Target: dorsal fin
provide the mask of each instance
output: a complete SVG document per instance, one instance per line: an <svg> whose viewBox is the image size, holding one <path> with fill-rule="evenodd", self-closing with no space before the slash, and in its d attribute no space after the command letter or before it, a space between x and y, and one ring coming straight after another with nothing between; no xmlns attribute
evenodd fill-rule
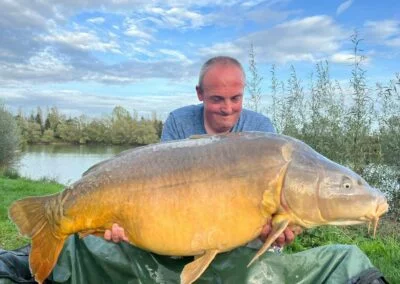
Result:
<svg viewBox="0 0 400 284"><path fill-rule="evenodd" d="M205 134L197 134L189 136L188 140L189 139L197 139L208 138L212 136L213 136L215 135Z"/></svg>
<svg viewBox="0 0 400 284"><path fill-rule="evenodd" d="M125 155L129 152L136 151L141 148L145 147L147 146L138 146L140 147L136 147L129 149L125 150L114 156L110 158L93 165L85 171L82 175L82 177L87 175L93 172L101 166L121 156Z"/></svg>

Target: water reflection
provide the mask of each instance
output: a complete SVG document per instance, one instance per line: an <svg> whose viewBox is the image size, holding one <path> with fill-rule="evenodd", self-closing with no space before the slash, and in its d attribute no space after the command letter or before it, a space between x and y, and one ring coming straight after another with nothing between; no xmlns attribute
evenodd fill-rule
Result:
<svg viewBox="0 0 400 284"><path fill-rule="evenodd" d="M54 179L63 184L69 184L79 179L83 173L90 167L95 164L111 157L119 153L124 150L131 148L130 146L106 146L68 145L30 145L21 154L16 168L21 176L37 179L45 178Z"/></svg>

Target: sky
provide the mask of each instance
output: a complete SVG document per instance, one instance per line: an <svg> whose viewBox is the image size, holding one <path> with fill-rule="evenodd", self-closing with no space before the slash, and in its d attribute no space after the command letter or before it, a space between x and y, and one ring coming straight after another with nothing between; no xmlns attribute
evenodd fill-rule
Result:
<svg viewBox="0 0 400 284"><path fill-rule="evenodd" d="M269 96L271 65L276 64L278 79L285 80L288 76L291 64L295 67L297 74L306 81L318 62L327 60L330 65L331 77L345 83L349 80L351 72L351 36L356 30L361 40L361 46L368 82L371 86L376 82L388 82L400 69L400 1L396 0L299 1L291 0L212 0L197 1L189 0L54 0L50 1L0 0L0 99L13 113L21 109L27 115L39 105L44 111L48 107L56 106L62 113L72 116L84 114L92 118L110 114L114 106L122 106L131 112L135 111L144 116L154 113L161 119L165 119L169 112L184 105L199 103L195 91L200 66L209 58L218 55L228 55L236 58L248 69L248 54L252 43L259 73L263 77L262 91L264 98Z"/></svg>

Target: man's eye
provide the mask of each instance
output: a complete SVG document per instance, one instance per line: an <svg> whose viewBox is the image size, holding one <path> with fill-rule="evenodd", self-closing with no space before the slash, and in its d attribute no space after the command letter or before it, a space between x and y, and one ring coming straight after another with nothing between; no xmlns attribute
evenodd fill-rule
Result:
<svg viewBox="0 0 400 284"><path fill-rule="evenodd" d="M218 97L211 97L211 101L214 102L219 102L222 100Z"/></svg>
<svg viewBox="0 0 400 284"><path fill-rule="evenodd" d="M237 102L241 100L241 96L236 96L232 98L233 103L234 102Z"/></svg>

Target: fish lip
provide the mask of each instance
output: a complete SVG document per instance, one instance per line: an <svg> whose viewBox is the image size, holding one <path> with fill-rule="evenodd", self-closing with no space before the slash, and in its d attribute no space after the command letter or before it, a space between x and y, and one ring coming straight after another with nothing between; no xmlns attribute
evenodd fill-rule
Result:
<svg viewBox="0 0 400 284"><path fill-rule="evenodd" d="M389 207L388 204L383 205L385 206L378 206L376 213L376 216L375 214L374 218L378 218L382 216L383 215L388 212Z"/></svg>
<svg viewBox="0 0 400 284"><path fill-rule="evenodd" d="M378 201L376 209L376 217L380 217L381 216L387 212L388 212L389 208L389 203L388 205L387 201L385 197L383 197Z"/></svg>
<svg viewBox="0 0 400 284"><path fill-rule="evenodd" d="M379 199L376 206L375 212L372 213L362 217L359 219L368 222L374 222L378 220L379 220L379 218L387 212L388 212L389 206L386 200L387 199L383 197Z"/></svg>

